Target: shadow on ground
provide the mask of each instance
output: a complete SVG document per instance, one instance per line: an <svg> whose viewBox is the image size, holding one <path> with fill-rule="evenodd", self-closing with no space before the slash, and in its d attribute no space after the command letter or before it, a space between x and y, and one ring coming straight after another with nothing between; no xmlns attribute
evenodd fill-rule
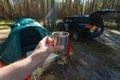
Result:
<svg viewBox="0 0 120 80"><path fill-rule="evenodd" d="M104 33L100 36L101 37L96 38L96 40L102 43L110 46L117 49L120 49L120 31L115 30L105 29Z"/></svg>
<svg viewBox="0 0 120 80"><path fill-rule="evenodd" d="M41 74L38 78L38 80L120 80L120 76L119 78L120 72L120 56L119 51L118 51L111 47L97 41L92 39L88 40L80 41L73 41L72 43L72 47L74 51L72 55L65 58L63 58L63 62L64 60L65 64L56 64L60 67L57 67L53 64L48 67L50 68L45 69L45 70L42 75Z"/></svg>

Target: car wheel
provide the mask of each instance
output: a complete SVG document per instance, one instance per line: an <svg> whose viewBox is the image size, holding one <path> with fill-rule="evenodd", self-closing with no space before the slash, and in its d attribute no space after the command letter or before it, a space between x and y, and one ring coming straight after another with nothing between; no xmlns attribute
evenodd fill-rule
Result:
<svg viewBox="0 0 120 80"><path fill-rule="evenodd" d="M73 30L72 33L71 37L72 35L72 39L77 40L79 40L79 32L77 30Z"/></svg>

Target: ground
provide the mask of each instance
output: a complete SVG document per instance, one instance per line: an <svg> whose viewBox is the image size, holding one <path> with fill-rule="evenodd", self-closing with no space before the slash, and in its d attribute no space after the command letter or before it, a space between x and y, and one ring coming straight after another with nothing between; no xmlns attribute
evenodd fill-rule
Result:
<svg viewBox="0 0 120 80"><path fill-rule="evenodd" d="M95 39L91 39L79 41L72 41L72 46L73 52L70 56L62 58L64 60L62 61L60 61L57 57L58 62L54 63L52 63L56 61L53 61L49 66L46 62L47 65L44 65L39 68L39 70L38 68L39 72L35 72L37 73L37 80L120 80L120 49L120 31L113 30L107 29L105 29L104 34L99 37ZM10 28L6 28L8 29L0 29L0 45L2 44L7 37L10 31ZM40 70L44 70L42 71L41 72ZM64 63L62 62L64 61Z"/></svg>
<svg viewBox="0 0 120 80"><path fill-rule="evenodd" d="M105 29L104 34L103 34L99 37L95 40L97 40L103 43L112 47L113 48L120 49L120 31L117 30Z"/></svg>
<svg viewBox="0 0 120 80"><path fill-rule="evenodd" d="M4 28L6 29L1 28L0 31L0 48L1 46L4 41L8 36L10 32L10 28Z"/></svg>

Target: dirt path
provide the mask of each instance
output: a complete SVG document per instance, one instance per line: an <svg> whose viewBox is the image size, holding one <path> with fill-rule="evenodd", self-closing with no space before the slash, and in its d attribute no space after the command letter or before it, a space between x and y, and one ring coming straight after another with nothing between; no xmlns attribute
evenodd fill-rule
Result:
<svg viewBox="0 0 120 80"><path fill-rule="evenodd" d="M120 72L120 55L118 51L116 54L115 48L116 49L118 50L120 47L120 42L119 44L120 38L120 33L117 31L106 29L105 29L104 33L100 37L95 40L81 41L75 42L77 41L73 41L73 47L74 53L76 53L72 58L68 58L68 60L64 60L69 62L66 62L66 65L60 64L59 63L57 69L53 63L52 67L47 68L46 72L41 76L40 77L38 80L120 80L120 76L119 78ZM112 47L105 46L108 45ZM113 49L114 47L115 49ZM104 45L105 44L107 45Z"/></svg>
<svg viewBox="0 0 120 80"><path fill-rule="evenodd" d="M8 37L9 34L11 29L9 28L5 28L7 29L0 29L0 46L2 44L4 40Z"/></svg>
<svg viewBox="0 0 120 80"><path fill-rule="evenodd" d="M95 39L102 43L110 46L117 49L120 49L120 31L115 30L105 29L104 33L99 37Z"/></svg>

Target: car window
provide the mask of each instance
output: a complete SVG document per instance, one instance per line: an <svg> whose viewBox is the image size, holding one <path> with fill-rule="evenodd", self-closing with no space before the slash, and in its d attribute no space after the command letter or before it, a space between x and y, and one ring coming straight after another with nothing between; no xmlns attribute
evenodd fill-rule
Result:
<svg viewBox="0 0 120 80"><path fill-rule="evenodd" d="M83 17L84 18L80 18L76 19L76 23L77 22L84 24L88 24L89 22L89 18Z"/></svg>
<svg viewBox="0 0 120 80"><path fill-rule="evenodd" d="M89 18L81 18L82 23L81 21L81 23L88 24L89 22Z"/></svg>

